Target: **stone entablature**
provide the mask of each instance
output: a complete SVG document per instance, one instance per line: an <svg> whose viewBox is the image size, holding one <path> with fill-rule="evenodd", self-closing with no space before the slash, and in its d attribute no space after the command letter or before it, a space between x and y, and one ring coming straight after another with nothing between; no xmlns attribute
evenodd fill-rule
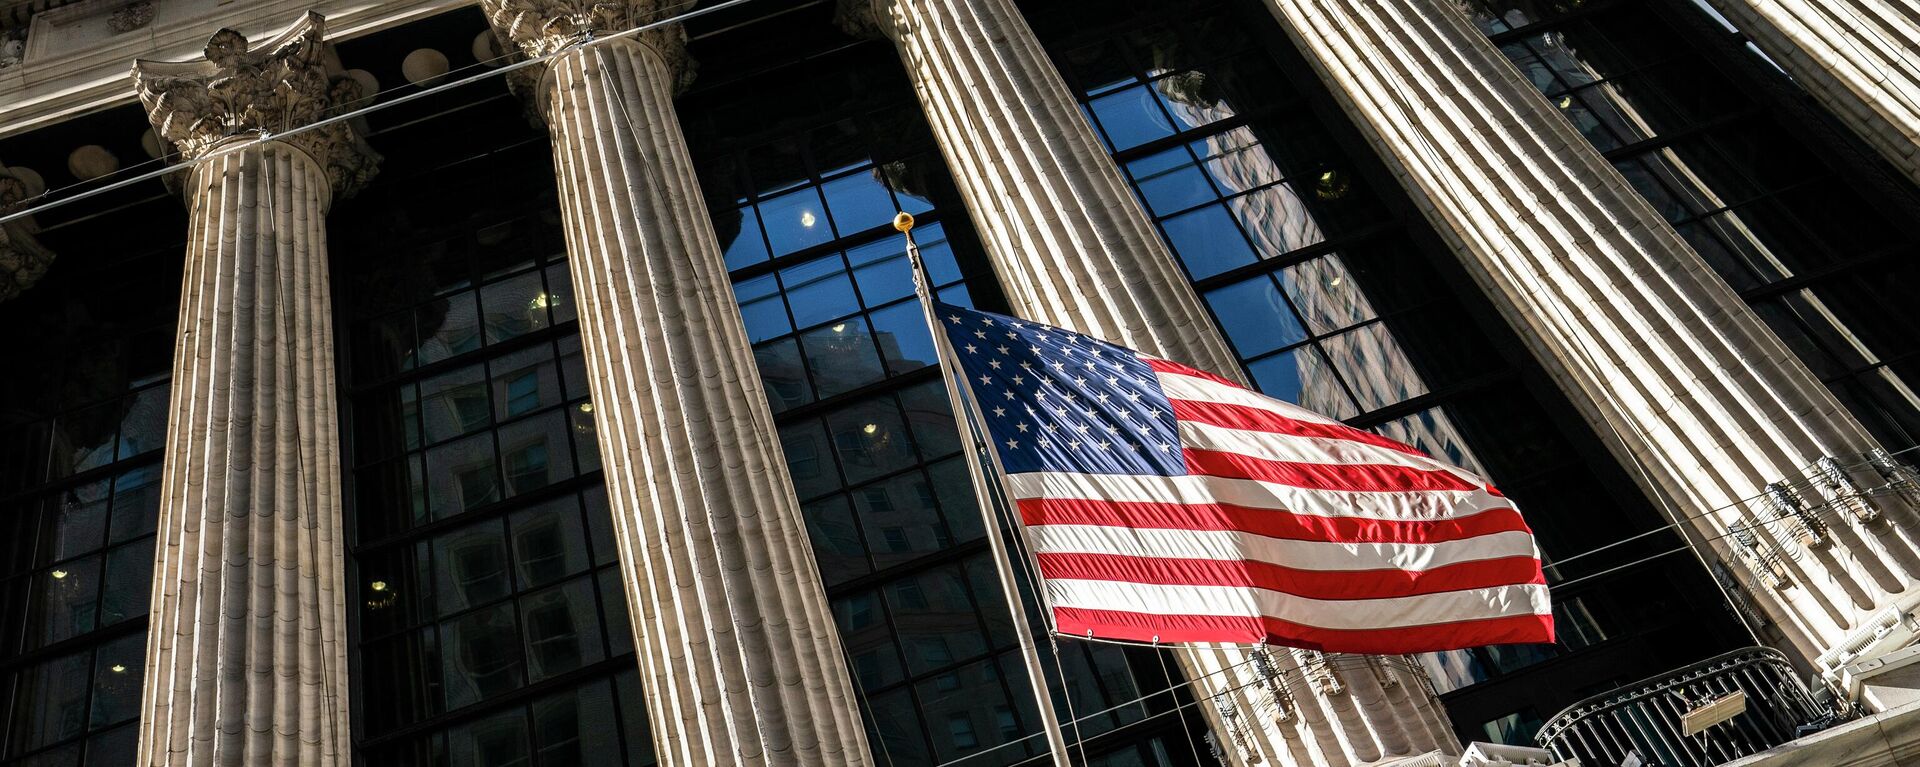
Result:
<svg viewBox="0 0 1920 767"><path fill-rule="evenodd" d="M50 126L76 115L131 102L137 97L126 75L127 62L139 59L180 60L199 56L210 34L221 28L233 29L249 39L266 40L283 30L288 19L312 11L327 17L328 40L350 39L473 4L468 0L150 0L150 11L138 10L139 0L83 0L66 3L48 0L21 4L27 11L6 8L25 21L25 41L20 62L0 69L0 138ZM20 27L12 16L0 16L0 59L5 57L4 42L9 31ZM144 24L135 23L150 12Z"/></svg>

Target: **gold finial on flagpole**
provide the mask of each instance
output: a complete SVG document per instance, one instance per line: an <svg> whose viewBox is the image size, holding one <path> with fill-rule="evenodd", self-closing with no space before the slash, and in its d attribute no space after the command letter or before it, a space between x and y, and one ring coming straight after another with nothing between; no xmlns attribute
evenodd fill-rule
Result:
<svg viewBox="0 0 1920 767"><path fill-rule="evenodd" d="M915 224L915 220L912 215L903 211L899 211L893 219L893 226L897 231L908 234Z"/></svg>

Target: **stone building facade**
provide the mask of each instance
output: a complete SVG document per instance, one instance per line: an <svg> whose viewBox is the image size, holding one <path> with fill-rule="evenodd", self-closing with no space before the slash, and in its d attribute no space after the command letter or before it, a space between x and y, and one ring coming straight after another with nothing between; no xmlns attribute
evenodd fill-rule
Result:
<svg viewBox="0 0 1920 767"><path fill-rule="evenodd" d="M1919 325L1908 292L1920 279L1915 53L1920 6L1906 0L1782 1L761 0L675 4L642 0L0 0L0 565L0 764L960 765L1044 763L1045 748L953 424L891 216L913 212L939 297L1060 325L1202 367L1489 474L1540 532L1562 641L1383 659L1282 648L1159 648L1053 641L1046 663L1077 759L1099 765L1382 765L1491 740L1526 746L1543 719L1582 697L1748 644L1775 646L1805 673L1832 679L1920 640Z"/></svg>

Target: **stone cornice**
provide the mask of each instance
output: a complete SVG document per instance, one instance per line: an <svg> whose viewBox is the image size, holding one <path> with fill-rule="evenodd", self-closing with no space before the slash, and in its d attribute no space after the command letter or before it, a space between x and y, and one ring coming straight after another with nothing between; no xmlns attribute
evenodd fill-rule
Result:
<svg viewBox="0 0 1920 767"><path fill-rule="evenodd" d="M278 33L290 18L312 9L327 17L328 38L334 42L362 36L473 4L472 0L247 0L243 3L214 0L167 0L155 4L156 15L150 24L129 34L112 34L107 10L125 5L76 3L34 13L26 62L0 70L0 137L41 129L77 115L136 101L133 83L126 75L128 62L138 58L179 60L200 52L211 30L223 27L239 30L251 39L264 39Z"/></svg>
<svg viewBox="0 0 1920 767"><path fill-rule="evenodd" d="M513 49L528 57L538 57L561 51L590 39L624 31L672 15L668 4L655 0L479 0L503 48ZM683 25L673 24L639 33L631 38L651 49L663 60L675 80L676 92L691 83L695 69L686 52L687 37Z"/></svg>
<svg viewBox="0 0 1920 767"><path fill-rule="evenodd" d="M328 75L323 47L325 21L318 13L309 12L287 30L255 50L243 34L224 28L209 38L202 60L185 62L136 61L134 71L137 92L158 135L175 146L186 161L196 159L227 139L249 135L274 136L315 122L334 113L336 105L350 104L361 98L360 87L352 78ZM336 195L353 194L373 176L378 156L342 121L279 139L303 150L324 166Z"/></svg>

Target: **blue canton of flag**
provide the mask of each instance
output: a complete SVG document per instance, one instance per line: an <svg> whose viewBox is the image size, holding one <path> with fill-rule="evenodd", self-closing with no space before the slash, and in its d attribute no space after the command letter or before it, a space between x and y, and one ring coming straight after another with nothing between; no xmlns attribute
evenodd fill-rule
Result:
<svg viewBox="0 0 1920 767"><path fill-rule="evenodd" d="M1080 334L999 315L942 304L934 304L1007 473L1063 471L1115 474L1185 475L1175 415L1156 378L1155 372L1131 350Z"/></svg>

